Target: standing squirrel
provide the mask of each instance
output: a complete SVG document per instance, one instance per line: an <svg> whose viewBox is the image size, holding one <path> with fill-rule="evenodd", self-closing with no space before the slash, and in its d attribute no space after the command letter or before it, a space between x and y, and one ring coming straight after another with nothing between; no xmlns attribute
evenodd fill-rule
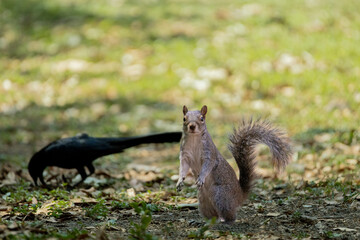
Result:
<svg viewBox="0 0 360 240"><path fill-rule="evenodd" d="M255 148L257 144L261 143L265 144L269 147L273 157L272 162L276 170L280 171L284 169L289 162L292 155L292 151L289 143L290 141L284 132L272 126L267 121L253 120L243 121L230 137L230 143L229 148L239 168L240 176L238 179L233 169L220 153L216 147L207 129L205 121L207 110L207 106L203 106L200 111L189 111L185 105L183 109L184 116L183 133L180 150L180 166L179 179L176 186L178 191L181 191L184 180L190 168L197 179L199 207L200 213L206 218L216 217L222 222L234 222L236 219L236 210L247 198L253 185L253 181L256 177L255 170L256 163L255 156Z"/></svg>

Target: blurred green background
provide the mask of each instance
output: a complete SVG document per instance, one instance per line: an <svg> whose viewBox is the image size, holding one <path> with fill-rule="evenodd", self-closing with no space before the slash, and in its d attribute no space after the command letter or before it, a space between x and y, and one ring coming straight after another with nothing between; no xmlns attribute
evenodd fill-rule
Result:
<svg viewBox="0 0 360 240"><path fill-rule="evenodd" d="M312 0L277 1L273 0L244 1L132 0L53 0L49 1L33 0L0 0L0 159L2 163L16 163L25 167L32 153L52 140L85 132L93 136L124 136L181 130L182 118L182 107L185 103L191 109L199 109L204 103L209 107L208 128L216 143L222 151L226 151L226 139L233 126L243 117L252 115L267 118L288 131L295 143L295 162L302 164L308 160L312 163L322 160L331 168L335 165L348 164L347 160L352 160L352 172L359 164L359 147L360 59L360 13L355 9L360 9L360 1ZM336 148L340 144L346 147L347 151ZM329 150L330 154L323 156Z"/></svg>

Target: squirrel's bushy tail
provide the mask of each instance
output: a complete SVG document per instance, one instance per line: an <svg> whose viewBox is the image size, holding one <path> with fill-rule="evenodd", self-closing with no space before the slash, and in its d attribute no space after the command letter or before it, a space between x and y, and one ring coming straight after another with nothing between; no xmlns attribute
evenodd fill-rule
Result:
<svg viewBox="0 0 360 240"><path fill-rule="evenodd" d="M246 195L250 192L255 175L255 168L256 164L255 157L255 148L257 144L261 143L268 146L272 154L272 162L276 170L280 171L284 169L291 159L292 152L290 144L290 140L287 136L284 131L274 127L267 121L255 120L251 119L247 120L243 119L238 128L234 130L233 134L230 137L230 141L229 148L238 165L240 173L239 182L242 190Z"/></svg>

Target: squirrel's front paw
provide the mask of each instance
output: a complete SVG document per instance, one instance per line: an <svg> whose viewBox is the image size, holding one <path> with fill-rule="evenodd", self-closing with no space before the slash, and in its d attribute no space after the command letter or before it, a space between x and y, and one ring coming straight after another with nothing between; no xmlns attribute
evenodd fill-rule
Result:
<svg viewBox="0 0 360 240"><path fill-rule="evenodd" d="M201 188L204 184L204 180L199 177L196 182L196 185L199 187L197 188Z"/></svg>
<svg viewBox="0 0 360 240"><path fill-rule="evenodd" d="M182 181L178 181L176 187L177 191L180 192L181 191L183 186L184 186L184 182Z"/></svg>

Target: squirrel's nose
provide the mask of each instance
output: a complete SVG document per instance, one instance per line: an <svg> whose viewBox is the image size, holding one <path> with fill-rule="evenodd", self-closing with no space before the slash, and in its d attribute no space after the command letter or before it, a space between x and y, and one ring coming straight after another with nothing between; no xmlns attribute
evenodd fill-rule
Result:
<svg viewBox="0 0 360 240"><path fill-rule="evenodd" d="M195 130L195 125L191 125L189 126L190 130Z"/></svg>

